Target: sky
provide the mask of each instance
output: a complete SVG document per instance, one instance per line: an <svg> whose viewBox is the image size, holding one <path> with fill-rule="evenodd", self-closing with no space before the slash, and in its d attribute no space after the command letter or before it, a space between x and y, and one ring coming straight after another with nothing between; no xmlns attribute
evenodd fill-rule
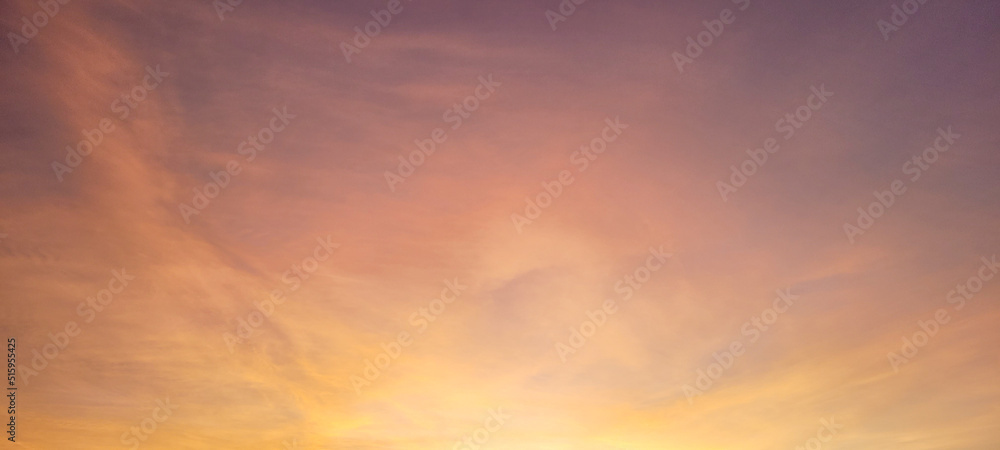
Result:
<svg viewBox="0 0 1000 450"><path fill-rule="evenodd" d="M746 449L995 449L1000 447L999 185L1000 5L989 0L800 2L791 0L617 1L372 0L361 2L17 0L0 5L3 34L0 116L0 327L14 355L14 432L5 446L29 449Z"/></svg>

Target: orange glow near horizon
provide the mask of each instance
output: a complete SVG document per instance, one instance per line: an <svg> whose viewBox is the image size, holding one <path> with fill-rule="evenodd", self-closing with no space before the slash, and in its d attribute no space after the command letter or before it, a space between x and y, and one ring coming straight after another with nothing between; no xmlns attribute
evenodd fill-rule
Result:
<svg viewBox="0 0 1000 450"><path fill-rule="evenodd" d="M10 448L315 449L741 449L996 449L1000 444L1000 339L998 206L997 7L990 1L926 2L895 30L893 1L810 4L792 1L584 2L416 1L243 3L125 0L60 3L51 16L36 1L17 0L0 9L9 45L3 53L4 119L0 158L0 283L4 337L16 339L16 442ZM48 19L27 39L24 25L40 10Z"/></svg>

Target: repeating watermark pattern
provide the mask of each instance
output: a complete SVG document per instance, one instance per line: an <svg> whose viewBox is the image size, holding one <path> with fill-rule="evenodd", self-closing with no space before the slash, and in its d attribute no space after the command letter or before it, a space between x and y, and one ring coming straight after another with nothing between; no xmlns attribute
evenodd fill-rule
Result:
<svg viewBox="0 0 1000 450"><path fill-rule="evenodd" d="M379 344L382 350L372 359L365 359L361 376L351 375L350 381L357 394L361 395L361 388L369 386L387 370L395 360L401 356L403 350L413 344L413 336L408 331L401 331L391 342ZM458 300L463 292L469 287L461 284L457 277L453 280L443 280L445 286L442 290L440 296L430 301L426 307L421 307L409 316L409 324L416 329L414 335L422 335L428 328L429 324L437 320L446 310L448 306Z"/></svg>
<svg viewBox="0 0 1000 450"><path fill-rule="evenodd" d="M8 338L8 441L17 441L17 381L27 382L57 360L83 330L114 303L137 278L123 269L116 269L94 294L75 304L76 317L27 347L17 348L15 337ZM729 174L720 165L719 178L710 174L702 188L706 194L712 180L724 203L741 189L822 110L834 94L821 83L808 87L799 84L793 106L774 123L774 132L763 130L769 136L732 158ZM556 355L564 364L591 341L629 299L633 299L674 256L660 245L640 254L620 278L613 280L613 292L598 305L582 306L567 323L553 338ZM280 276L281 284L244 305L219 331L230 355L259 332L293 293L300 289L340 247L329 235L306 244L312 251L289 266ZM894 341L886 344L888 364L896 374L919 354L969 303L986 300L979 295L1000 272L996 254L976 261L977 268L944 296L945 303L900 330L902 346ZM406 351L470 289L456 278L442 280L440 295L415 307L399 333L384 336L378 347L350 373L350 384L359 396L385 374ZM170 74L157 67L146 66L141 80L110 103L110 112L99 110L100 120L87 124L64 151L56 149L50 166L58 182L63 182L120 127L128 128L127 122ZM739 326L739 336L711 353L693 364L694 380L679 387L689 405L713 388L726 375L733 377L738 374L727 372L801 299L787 288L777 290L772 302ZM903 163L901 176L894 165L887 184L881 184L859 204L856 220L848 210L842 229L851 245L856 243L962 137L949 126L940 127L929 146ZM550 172L539 185L528 186L523 208L518 199L509 218L519 236L556 202L572 183L611 147L629 126L607 116L600 133L571 154L567 165L560 155L560 169L553 178ZM392 193L427 163L432 155L495 94L500 84L490 75L479 76L472 92L446 109L432 130L413 140L414 146L400 151L397 160L385 161L384 180ZM270 147L296 116L274 107L267 123L235 147L236 156L226 152L224 166L210 167L189 201L185 192L175 200L182 220L188 225L224 192L239 173ZM753 0L725 0L697 20L683 42L678 42L670 57L680 75L685 73L715 45L738 36L723 37L750 8ZM152 438L174 415L177 407L166 397L143 399L136 412L112 429L108 439L123 428L119 444L130 449L163 445ZM411 0L377 0L378 4L349 31L345 30L338 46L348 66L396 21ZM452 450L477 450L500 444L500 432L514 417L501 409L484 403L467 424L469 428L453 429L445 439L454 440ZM39 7L11 26L7 36L15 56L47 27L71 0L33 0ZM887 0L899 3L879 6L880 10L864 19L865 33L871 33L871 19L886 43L915 17L930 0ZM811 415L793 444L797 450L820 450L833 445L834 439L846 440L845 426L831 416L820 417L814 436ZM588 0L546 0L550 7L542 13L553 33L576 13ZM209 0L220 22L233 15L244 0ZM297 437L271 435L266 444L291 449L301 448ZM8 236L0 232L0 255L23 255L25 250L5 241ZM673 398L680 381L691 381L690 372L669 387ZM329 59L336 59L333 40L326 49ZM467 41L460 54L482 42ZM16 364L19 350L23 355L21 365ZM823 226L834 229L837 219ZM721 336L720 345L734 333ZM539 9L529 12L536 21ZM392 445L390 436L382 445ZM36 258L33 248L26 254Z"/></svg>
<svg viewBox="0 0 1000 450"><path fill-rule="evenodd" d="M362 26L357 26L354 28L355 34L351 42L341 41L340 47L347 63L352 63L352 55L360 54L362 50L366 48L371 44L372 40L382 32L384 28L391 24L393 17L403 11L403 6L401 0L389 0L385 9L379 10L373 9L369 12L373 19ZM405 0L411 2L414 0Z"/></svg>
<svg viewBox="0 0 1000 450"><path fill-rule="evenodd" d="M244 0L214 0L212 3L215 11L220 21L225 21L225 14L229 13L234 12L236 7L242 4Z"/></svg>
<svg viewBox="0 0 1000 450"><path fill-rule="evenodd" d="M866 207L857 207L858 216L855 223L844 222L843 229L850 243L854 244L859 236L870 230L877 220L884 215L907 190L906 182L900 179L896 179L891 182L888 189L881 191L877 190L872 193L876 200L872 202ZM949 150L961 136L952 132L952 126L938 128L938 136L934 139L933 144L925 149L921 154L915 155L902 165L902 172L909 176L909 183L916 182L940 158L940 154Z"/></svg>
<svg viewBox="0 0 1000 450"><path fill-rule="evenodd" d="M276 307L282 305L287 299L285 290L277 288L270 292L267 298L259 302L254 302L256 309L247 314L246 318L240 317L236 319L237 324L234 333L225 332L222 337L230 353L234 353L237 344L241 344L250 338L276 311ZM307 279L318 270L321 262L326 262L341 245L332 241L332 235L324 238L316 238L317 244L314 248L311 255L302 259L298 264L294 264L282 274L281 281L288 286L288 294L292 293L298 290Z"/></svg>
<svg viewBox="0 0 1000 450"><path fill-rule="evenodd" d="M536 195L525 197L525 206L522 214L512 213L510 217L514 227L518 234L522 233L525 226L531 224L541 216L542 212L552 205L555 199L559 198L566 188L575 181L572 171L567 168L559 172L556 179L552 181L545 181L541 183L542 189ZM600 135L592 139L589 144L582 145L579 150L572 153L569 159L570 166L575 167L578 174L587 170L592 162L607 150L609 144L617 140L629 126L621 122L618 116L613 120L609 118L605 119L605 126Z"/></svg>
<svg viewBox="0 0 1000 450"><path fill-rule="evenodd" d="M468 435L464 436L453 444L452 450L478 450L487 444L495 433L501 429L512 417L512 415L504 413L502 407L488 410L489 414L483 421L483 426L478 428Z"/></svg>
<svg viewBox="0 0 1000 450"><path fill-rule="evenodd" d="M745 151L749 157L738 165L732 165L728 184L722 180L716 181L716 187L723 201L727 202L730 195L736 192L747 183L748 179L758 172L767 162L770 156L778 152L781 148L776 137L770 137L764 140L762 147L754 149L750 148ZM805 102L791 113L787 113L775 123L775 131L780 134L784 141L790 140L827 102L835 94L825 88L825 84L821 84L818 88L814 85L810 87L811 94L807 97Z"/></svg>
<svg viewBox="0 0 1000 450"><path fill-rule="evenodd" d="M947 309L939 307L929 320L918 320L916 324L919 329L910 336L902 336L902 345L898 354L893 351L887 352L887 359L894 372L898 374L900 366L909 362L916 357L922 347L926 346L932 338L936 336L940 329L952 319ZM994 254L991 259L984 257L980 258L982 263L975 274L962 283L958 283L955 288L946 294L946 301L953 306L955 312L961 311L972 298L982 290L986 282L992 280L1000 270L1000 264L997 260L997 255Z"/></svg>
<svg viewBox="0 0 1000 450"><path fill-rule="evenodd" d="M790 287L783 291L779 289L771 307L764 310L758 315L743 323L741 330L742 336L750 339L746 345L741 338L734 340L721 352L713 352L712 357L715 361L708 365L706 369L697 369L694 385L685 384L681 388L687 399L689 404L693 404L695 396L700 396L713 387L714 383L729 369L734 365L737 358L745 354L747 348L759 340L763 332L767 331L778 319L780 315L786 313L800 296L790 293Z"/></svg>
<svg viewBox="0 0 1000 450"><path fill-rule="evenodd" d="M99 120L97 127L89 130L81 130L84 137L75 147L66 145L66 155L63 162L53 161L51 166L58 181L63 182L65 174L70 173L82 164L84 157L88 156L102 143L106 136L117 129L114 123L110 118L106 117ZM142 83L136 85L129 91L112 102L110 108L113 113L117 113L120 120L125 121L131 114L148 96L152 91L156 89L169 74L160 70L160 65L154 67L146 66L146 73Z"/></svg>
<svg viewBox="0 0 1000 450"><path fill-rule="evenodd" d="M649 247L650 256L646 259L645 263L624 276L615 283L614 290L620 295L618 299L608 299L603 302L601 308L591 311L585 311L586 319L577 326L570 329L568 341L569 345L562 342L557 342L554 349L562 362L566 363L570 355L574 354L579 350L607 323L608 319L618 311L619 303L627 301L649 281L654 273L662 269L667 260L672 257L672 253L664 253L662 244L659 248Z"/></svg>
<svg viewBox="0 0 1000 450"><path fill-rule="evenodd" d="M162 400L157 399L150 415L139 422L138 425L131 426L128 430L121 435L120 441L123 445L128 447L133 450L140 448L142 442L146 442L152 434L156 432L160 425L167 421L173 414L177 406L170 403L169 397Z"/></svg>
<svg viewBox="0 0 1000 450"><path fill-rule="evenodd" d="M401 183L414 174L417 168L421 167L432 154L437 150L437 146L445 142L448 137L448 131L439 127L432 130L428 139L415 139L414 143L417 149L413 150L406 156L401 155L398 157L399 163L395 172L385 171L384 176L390 191L395 192L397 184ZM462 100L453 104L451 108L444 111L441 119L446 123L451 123L450 131L454 131L461 127L471 116L471 114L479 109L483 101L488 100L502 83L493 80L493 74L478 77L479 84L475 87L473 93Z"/></svg>
<svg viewBox="0 0 1000 450"><path fill-rule="evenodd" d="M818 450L822 449L824 444L828 443L841 432L844 426L836 422L834 417L831 416L829 419L824 418L820 420L820 424L816 433L815 437L809 438L804 445L799 445L794 448L797 450Z"/></svg>
<svg viewBox="0 0 1000 450"><path fill-rule="evenodd" d="M891 33L896 32L907 23L911 16L914 16L919 10L921 5L926 4L929 0L906 0L902 2L902 7L898 4L893 4L891 8L892 12L888 20L880 19L876 22L876 26L883 37L884 41L889 41Z"/></svg>
<svg viewBox="0 0 1000 450"><path fill-rule="evenodd" d="M578 6L584 4L588 0L561 0L556 10L549 9L545 11L544 15L553 31L556 31L558 23L567 21L568 17L572 15L576 12Z"/></svg>
<svg viewBox="0 0 1000 450"><path fill-rule="evenodd" d="M22 380L27 384L30 377L37 375L43 370L65 350L71 342L71 338L78 336L81 332L81 326L75 321L71 320L66 322L62 329L47 335L51 342L43 345L40 352L36 349L32 349L32 357L30 367L23 365L19 368ZM122 293L131 281L135 280L135 276L129 275L123 267L121 270L111 270L112 275L107 284L107 288L99 290L96 294L79 303L76 309L78 315L83 318L84 323L91 323L99 313L111 304L115 296Z"/></svg>
<svg viewBox="0 0 1000 450"><path fill-rule="evenodd" d="M709 20L701 22L706 30L698 32L694 37L688 36L686 40L688 45L684 48L684 53L677 51L673 52L672 57L679 73L683 73L685 65L691 64L703 54L705 50L709 47L724 33L726 25L730 25L734 23L736 19L735 11L725 7L718 15L718 19ZM745 11L751 4L751 0L731 0L734 5L738 6L740 11Z"/></svg>
<svg viewBox="0 0 1000 450"><path fill-rule="evenodd" d="M20 22L21 24L20 33L8 32L8 39L15 54L20 53L20 47L26 44L32 39L36 37L41 29L45 27L61 10L61 5L67 5L71 0L39 0L37 3L40 10L32 14L30 19L26 16L22 17Z"/></svg>
<svg viewBox="0 0 1000 450"><path fill-rule="evenodd" d="M222 191L226 189L234 177L242 172L243 168L239 160L234 158L228 161L223 170L209 173L210 181L201 188L193 188L194 194L191 201L191 205L184 203L179 204L178 208L185 223L190 224L192 215L200 215ZM296 116L288 113L286 105L281 111L277 108L271 109L274 114L267 125L259 129L257 133L248 137L237 146L236 152L244 157L246 163L253 162L257 157L258 153L266 150L268 145L273 142L277 134L285 130L290 123Z"/></svg>

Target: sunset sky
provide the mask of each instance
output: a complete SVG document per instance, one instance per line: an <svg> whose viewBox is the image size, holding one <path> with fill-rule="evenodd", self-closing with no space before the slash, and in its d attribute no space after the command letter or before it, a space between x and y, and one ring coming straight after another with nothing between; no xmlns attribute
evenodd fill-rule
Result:
<svg viewBox="0 0 1000 450"><path fill-rule="evenodd" d="M927 449L994 450L1000 448L1000 150L1000 3L989 0L906 0L518 1L400 0L263 2L114 0L13 0L2 4L0 170L0 331L16 341L16 441L0 447L35 449L525 449L529 450L734 449Z"/></svg>

